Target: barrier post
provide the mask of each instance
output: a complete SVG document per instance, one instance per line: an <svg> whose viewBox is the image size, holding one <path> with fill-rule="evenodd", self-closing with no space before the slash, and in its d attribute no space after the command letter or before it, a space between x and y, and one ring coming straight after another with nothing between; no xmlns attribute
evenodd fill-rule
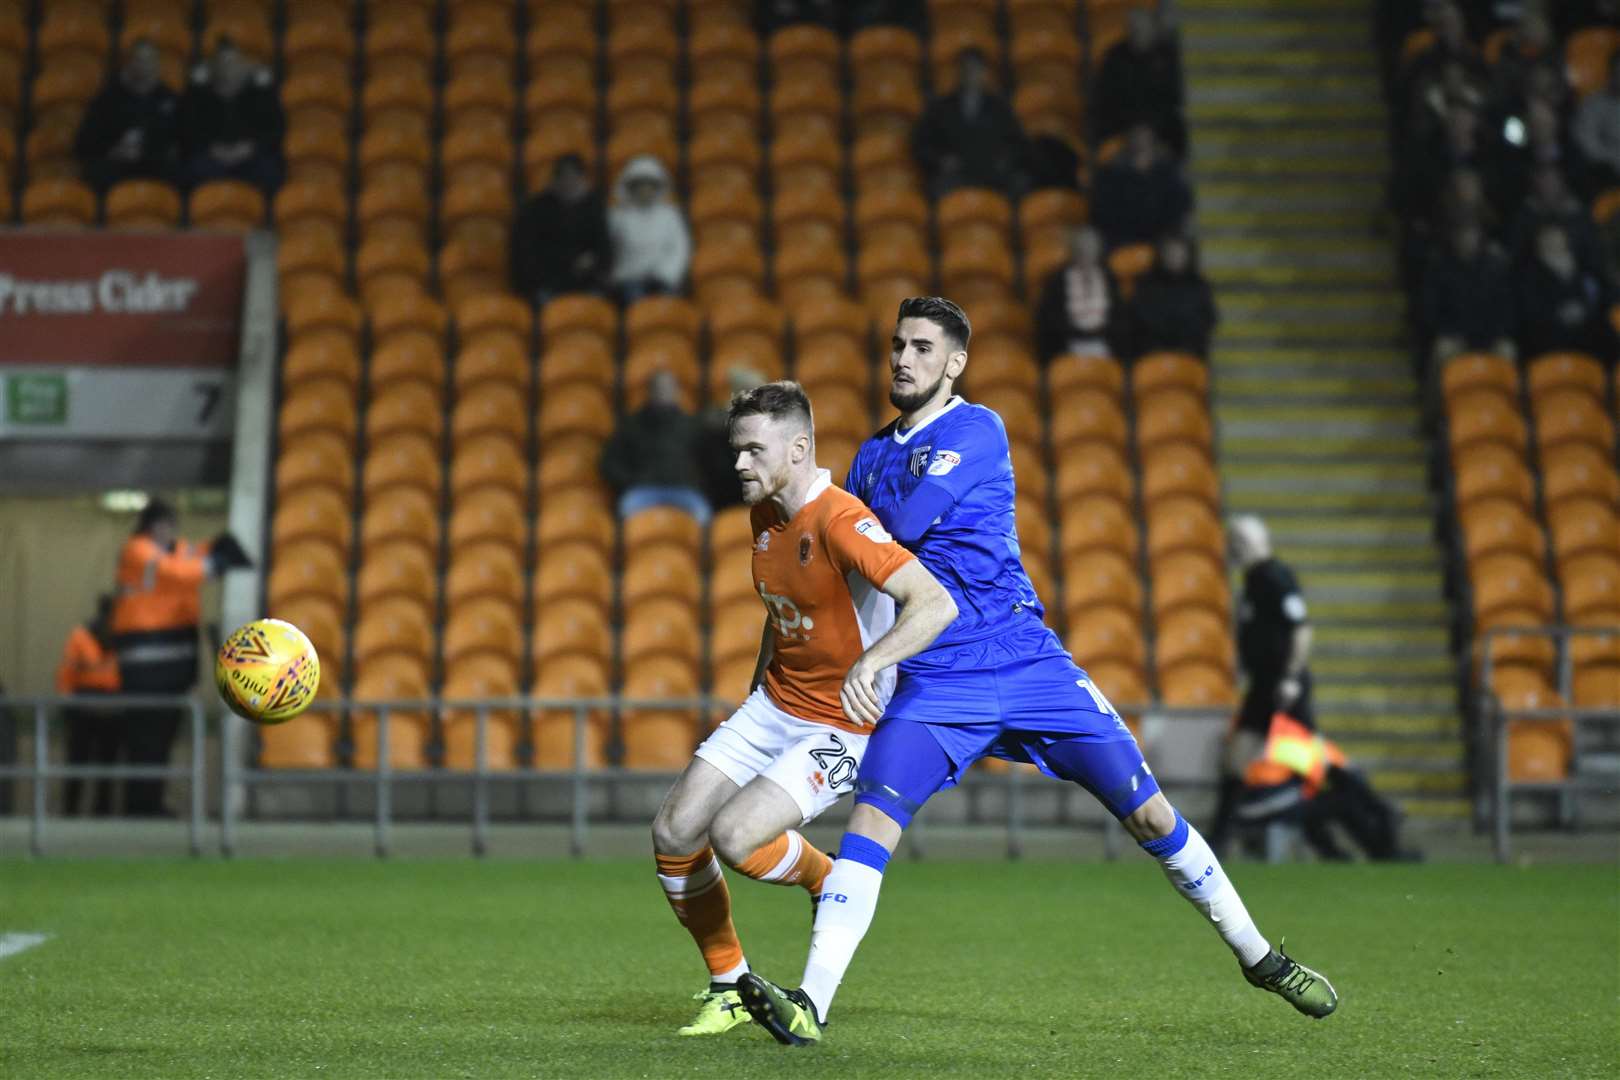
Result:
<svg viewBox="0 0 1620 1080"><path fill-rule="evenodd" d="M44 856L44 822L47 806L47 789L49 773L47 707L42 703L35 703L35 732L32 810L30 832L30 851L34 857Z"/></svg>
<svg viewBox="0 0 1620 1080"><path fill-rule="evenodd" d="M478 705L475 711L475 760L473 814L473 854L482 857L486 852L489 808L488 801L487 734L488 709L487 705Z"/></svg>
<svg viewBox="0 0 1620 1080"><path fill-rule="evenodd" d="M223 858L232 858L235 853L235 819L236 809L233 794L237 789L240 768L236 756L236 725L232 723L231 716L227 714L221 717L221 785L222 797L220 809L220 850Z"/></svg>
<svg viewBox="0 0 1620 1080"><path fill-rule="evenodd" d="M379 858L386 858L388 854L389 824L391 813L391 764L389 750L389 709L387 705L378 706L377 737L377 760L375 772L376 795L375 802L374 853Z"/></svg>
<svg viewBox="0 0 1620 1080"><path fill-rule="evenodd" d="M585 705L574 705L572 801L572 811L570 835L570 854L576 858L583 856L585 849L588 811L585 748L587 717Z"/></svg>
<svg viewBox="0 0 1620 1080"><path fill-rule="evenodd" d="M198 858L202 852L201 834L204 811L205 763L205 723L202 708L194 697L189 700L192 736L192 749L190 765L190 786L188 839L190 855Z"/></svg>

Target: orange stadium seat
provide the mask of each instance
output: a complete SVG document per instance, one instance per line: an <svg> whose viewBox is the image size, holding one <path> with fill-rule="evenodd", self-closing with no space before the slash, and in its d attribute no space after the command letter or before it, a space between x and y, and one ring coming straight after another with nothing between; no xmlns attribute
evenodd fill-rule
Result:
<svg viewBox="0 0 1620 1080"><path fill-rule="evenodd" d="M404 597L390 597L366 604L355 626L353 646L355 663L362 669L371 661L386 655L399 654L425 664L430 663L434 650L435 638L428 613L417 603Z"/></svg>
<svg viewBox="0 0 1620 1080"><path fill-rule="evenodd" d="M1187 663L1158 673L1162 704L1172 707L1222 709L1235 705L1237 696L1231 677L1215 665L1200 663Z"/></svg>
<svg viewBox="0 0 1620 1080"><path fill-rule="evenodd" d="M1516 405L1519 391L1519 374L1513 362L1503 357L1481 353L1469 353L1455 356L1446 362L1441 373L1443 395L1448 402L1464 394L1478 390L1493 391Z"/></svg>
<svg viewBox="0 0 1620 1080"><path fill-rule="evenodd" d="M541 551L533 578L532 592L534 610L538 614L548 605L562 599L583 599L595 603L604 613L611 606L614 593L614 581L606 550L594 544L577 540L560 542Z"/></svg>
<svg viewBox="0 0 1620 1080"><path fill-rule="evenodd" d="M627 612L644 602L655 599L671 598L685 602L696 608L702 599L702 580L697 552L664 545L630 550L620 582L620 601Z"/></svg>
<svg viewBox="0 0 1620 1080"><path fill-rule="evenodd" d="M1532 612L1541 619L1550 619L1554 611L1553 592L1539 566L1523 555L1511 554L1498 554L1477 561L1470 567L1473 584L1475 618L1484 621L1507 610Z"/></svg>
<svg viewBox="0 0 1620 1080"><path fill-rule="evenodd" d="M1463 452L1486 443L1499 443L1520 451L1525 448L1527 441L1526 425L1515 404L1496 391L1487 389L1475 389L1460 393L1447 401L1449 443L1453 460L1458 460Z"/></svg>
<svg viewBox="0 0 1620 1080"><path fill-rule="evenodd" d="M1210 457L1213 440L1213 430L1206 399L1200 394L1185 390L1158 389L1145 396L1139 390L1137 396L1137 447L1145 455L1174 448L1193 449L1206 457Z"/></svg>
<svg viewBox="0 0 1620 1080"><path fill-rule="evenodd" d="M1087 605L1071 609L1066 643L1078 664L1088 670L1095 664L1122 664L1134 670L1142 670L1146 657L1146 649L1138 615L1111 607L1095 607Z"/></svg>
<svg viewBox="0 0 1620 1080"><path fill-rule="evenodd" d="M1543 452L1570 443L1587 444L1604 453L1612 453L1615 442L1613 420L1606 415L1601 404L1583 389L1559 389L1540 394L1533 403L1538 448Z"/></svg>
<svg viewBox="0 0 1620 1080"><path fill-rule="evenodd" d="M536 610L532 636L531 653L534 664L541 669L561 657L579 655L605 662L612 657L612 637L605 612L592 601L576 597L564 597L551 600L542 608Z"/></svg>
<svg viewBox="0 0 1620 1080"><path fill-rule="evenodd" d="M1563 609L1566 617L1573 620L1597 617L1620 623L1620 556L1612 550L1607 552L1592 552L1565 560L1559 567L1563 588Z"/></svg>
<svg viewBox="0 0 1620 1080"><path fill-rule="evenodd" d="M1054 492L1061 506L1089 496L1104 496L1112 498L1126 506L1134 505L1134 489L1131 470L1120 448L1100 442L1085 443L1085 453L1056 453Z"/></svg>
<svg viewBox="0 0 1620 1080"><path fill-rule="evenodd" d="M547 698L603 698L609 693L605 663L583 656L565 656L550 662L538 673L532 690L533 696ZM574 768L576 712L566 709L536 710L533 724L534 764L536 768L555 770ZM606 762L604 749L611 717L605 711L591 710L586 713L580 748L581 762L586 769L601 768Z"/></svg>
<svg viewBox="0 0 1620 1080"><path fill-rule="evenodd" d="M357 703L425 699L428 695L427 678L419 663L403 657L381 657L360 673L351 695ZM427 713L406 709L387 711L388 763L392 769L411 770L425 768L428 763L428 744L431 728ZM352 714L354 748L353 763L356 769L375 769L378 765L383 714L380 710L358 709Z"/></svg>
<svg viewBox="0 0 1620 1080"><path fill-rule="evenodd" d="M492 771L509 771L519 767L519 747L525 736L523 715L519 711L506 709L486 710L483 752L485 769ZM449 769L474 771L478 765L477 709L446 709L443 714L444 766ZM442 692L442 698L453 700L508 697L515 693L515 681L512 677L482 674L458 674L447 681Z"/></svg>
<svg viewBox="0 0 1620 1080"><path fill-rule="evenodd" d="M510 395L503 407L510 410L517 418L501 416L502 429L522 440L526 435L527 425L522 403L527 394L530 378L530 364L526 352L510 337L489 338L467 345L456 356L452 370L457 393L462 397L457 409L459 414L464 404L480 416L467 416L467 422L475 426L486 421L495 404L492 400L492 390Z"/></svg>
<svg viewBox="0 0 1620 1080"><path fill-rule="evenodd" d="M1528 378L1532 403L1537 403L1548 396L1561 391L1576 390L1587 392L1600 404L1604 401L1606 380L1602 363L1592 356L1579 353L1547 353L1530 362Z"/></svg>
<svg viewBox="0 0 1620 1080"><path fill-rule="evenodd" d="M153 229L168 229L177 226L180 217L181 203L179 192L167 183L148 180L126 180L111 186L106 197L105 212L106 224L112 228Z"/></svg>
<svg viewBox="0 0 1620 1080"><path fill-rule="evenodd" d="M400 430L371 441L363 467L362 484L368 506L391 489L404 488L422 492L436 504L440 491L441 470L437 437L413 430Z"/></svg>
<svg viewBox="0 0 1620 1080"><path fill-rule="evenodd" d="M521 590L517 597L483 595L463 601L450 609L442 640L443 657L446 665L453 665L474 656L493 656L508 664L514 677L521 659L523 638L518 609L521 604Z"/></svg>
<svg viewBox="0 0 1620 1080"><path fill-rule="evenodd" d="M80 181L68 179L46 179L30 183L23 191L21 207L22 223L33 226L88 227L94 223L96 215L96 201L93 192Z"/></svg>
<svg viewBox="0 0 1620 1080"><path fill-rule="evenodd" d="M380 389L373 397L365 414L366 429L369 440L376 441L396 432L418 433L436 441L443 432L442 406L436 389L415 380Z"/></svg>
<svg viewBox="0 0 1620 1080"><path fill-rule="evenodd" d="M1225 620L1230 604L1224 572L1202 553L1193 551L1181 551L1153 559L1150 575L1153 583L1152 600L1155 622L1161 621L1171 614L1186 610L1206 610Z"/></svg>
<svg viewBox="0 0 1620 1080"><path fill-rule="evenodd" d="M1117 552L1097 549L1066 561L1064 569L1065 608L1070 617L1070 626L1075 625L1076 616L1093 607L1117 607L1135 618L1139 617L1142 603L1142 587L1134 565Z"/></svg>
<svg viewBox="0 0 1620 1080"><path fill-rule="evenodd" d="M527 488L528 467L521 449L509 438L497 431L470 437L457 443L450 467L450 489L453 496L458 498L484 488L502 489L521 497Z"/></svg>
<svg viewBox="0 0 1620 1080"><path fill-rule="evenodd" d="M1070 395L1080 391L1100 391L1116 401L1120 399L1124 380L1123 367L1115 358L1103 356L1084 356L1065 354L1053 359L1046 367L1047 391L1060 408L1065 407Z"/></svg>
<svg viewBox="0 0 1620 1080"><path fill-rule="evenodd" d="M1612 505L1596 499L1580 499L1568 501L1549 510L1547 517L1555 558L1559 563L1584 554L1620 550L1620 519Z"/></svg>
<svg viewBox="0 0 1620 1080"><path fill-rule="evenodd" d="M1522 506L1505 500L1493 500L1476 504L1461 515L1464 551L1470 562L1501 553L1519 553L1540 561L1545 552L1545 538L1540 527Z"/></svg>
<svg viewBox="0 0 1620 1080"><path fill-rule="evenodd" d="M384 601L396 598L408 600L426 612L435 610L437 593L436 569L427 550L418 544L403 540L394 540L380 545L367 553L361 563L356 579L356 592L361 608L369 611Z"/></svg>
<svg viewBox="0 0 1620 1080"><path fill-rule="evenodd" d="M1066 395L1049 418L1049 439L1054 451L1060 454L1082 444L1096 444L1123 449L1126 443L1127 425L1123 411L1115 398L1101 391L1091 390L1077 390Z"/></svg>
<svg viewBox="0 0 1620 1080"><path fill-rule="evenodd" d="M1156 619L1155 662L1161 669L1172 669L1185 664L1196 663L1218 667L1229 675L1234 671L1232 631L1226 620L1210 608L1180 608Z"/></svg>
<svg viewBox="0 0 1620 1080"><path fill-rule="evenodd" d="M524 510L525 499L520 495L503 488L484 488L459 496L455 501L449 523L448 534L452 551L457 551L467 545L484 542L504 543L515 553L521 553L525 547L528 535L527 517Z"/></svg>
<svg viewBox="0 0 1620 1080"><path fill-rule="evenodd" d="M347 555L352 537L350 509L346 499L328 487L309 487L280 498L272 520L272 546L278 548L305 538L319 539Z"/></svg>
<svg viewBox="0 0 1620 1080"><path fill-rule="evenodd" d="M1542 491L1544 501L1549 510L1569 499L1596 498L1605 500L1612 505L1620 501L1620 481L1611 456L1586 442L1569 442L1541 453Z"/></svg>
<svg viewBox="0 0 1620 1080"><path fill-rule="evenodd" d="M659 545L672 546L695 554L702 549L702 528L695 519L683 511L670 507L653 507L623 520L623 543L627 554Z"/></svg>
<svg viewBox="0 0 1620 1080"><path fill-rule="evenodd" d="M1564 46L1564 57L1568 80L1577 95L1582 97L1599 89L1607 83L1612 58L1620 48L1620 31L1606 27L1591 26L1572 33Z"/></svg>
<svg viewBox="0 0 1620 1080"><path fill-rule="evenodd" d="M316 433L301 438L293 445L283 449L276 466L276 488L279 495L309 486L327 486L347 498L352 492L354 481L353 453L350 447L341 437L331 433Z"/></svg>
<svg viewBox="0 0 1620 1080"><path fill-rule="evenodd" d="M672 656L696 665L700 656L702 637L696 614L691 606L680 601L666 598L646 601L626 613L620 640L621 661L625 671L633 671L641 660L655 656Z"/></svg>
<svg viewBox="0 0 1620 1080"><path fill-rule="evenodd" d="M1511 448L1497 444L1486 444L1469 451L1467 456L1455 465L1454 478L1457 505L1459 512L1482 500L1506 499L1528 508L1533 506L1534 486L1528 469L1519 453Z"/></svg>
<svg viewBox="0 0 1620 1080"><path fill-rule="evenodd" d="M417 381L437 396L444 382L445 366L443 349L437 336L418 330L392 334L386 341L378 342L371 356L370 375L374 393L403 381Z"/></svg>
<svg viewBox="0 0 1620 1080"><path fill-rule="evenodd" d="M267 582L267 598L271 606L275 607L310 596L321 598L340 611L348 605L348 576L342 555L328 544L311 537L302 541L277 547Z"/></svg>
<svg viewBox="0 0 1620 1080"><path fill-rule="evenodd" d="M1150 508L1163 499L1184 496L1203 500L1214 509L1218 509L1220 500L1220 481L1204 449L1185 443L1160 444L1145 455L1142 471L1142 493L1144 504Z"/></svg>
<svg viewBox="0 0 1620 1080"><path fill-rule="evenodd" d="M535 479L542 500L563 489L590 488L602 485L599 468L603 442L588 435L576 434L542 443Z"/></svg>
<svg viewBox="0 0 1620 1080"><path fill-rule="evenodd" d="M612 547L614 532L613 519L598 493L586 490L553 493L540 505L536 531L535 542L543 550L553 544L565 540L579 540L595 544L608 551Z"/></svg>
<svg viewBox="0 0 1620 1080"><path fill-rule="evenodd" d="M282 402L277 429L284 444L306 433L317 431L332 432L352 444L356 432L357 414L353 391L339 379L327 379L305 381L290 391Z"/></svg>
<svg viewBox="0 0 1620 1080"><path fill-rule="evenodd" d="M1096 550L1114 550L1134 564L1140 551L1139 528L1135 516L1125 504L1109 498L1088 498L1064 506L1059 533L1061 552L1065 558ZM1020 528L1026 521L1021 512L1019 516Z"/></svg>
<svg viewBox="0 0 1620 1080"><path fill-rule="evenodd" d="M1188 497L1171 497L1162 500L1148 511L1146 525L1147 548L1150 561L1155 564L1163 557L1177 552L1188 551L1200 553L1218 568L1223 567L1224 534L1219 520L1206 502Z"/></svg>
<svg viewBox="0 0 1620 1080"><path fill-rule="evenodd" d="M582 434L604 439L611 434L614 423L611 395L603 387L583 382L572 382L567 384L548 388L542 396L536 427L542 444L566 434Z"/></svg>

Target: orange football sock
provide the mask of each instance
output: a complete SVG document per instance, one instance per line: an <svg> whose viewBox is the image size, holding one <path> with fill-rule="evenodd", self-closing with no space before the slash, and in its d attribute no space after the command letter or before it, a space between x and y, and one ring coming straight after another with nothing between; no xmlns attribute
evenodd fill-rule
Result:
<svg viewBox="0 0 1620 1080"><path fill-rule="evenodd" d="M713 979L719 982L733 982L748 970L741 945L732 923L729 892L719 863L710 847L706 846L698 852L684 856L655 855L658 878L672 909L698 945Z"/></svg>
<svg viewBox="0 0 1620 1080"><path fill-rule="evenodd" d="M813 895L819 894L833 861L796 831L789 830L761 846L734 867L739 872L755 880L784 885L800 885Z"/></svg>

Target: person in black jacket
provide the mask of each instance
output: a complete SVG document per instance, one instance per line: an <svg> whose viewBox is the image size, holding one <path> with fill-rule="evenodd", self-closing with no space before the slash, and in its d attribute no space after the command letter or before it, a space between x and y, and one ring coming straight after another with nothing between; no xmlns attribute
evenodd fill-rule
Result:
<svg viewBox="0 0 1620 1080"><path fill-rule="evenodd" d="M179 103L173 91L161 82L160 53L152 41L142 37L131 44L117 78L110 80L88 106L77 133L73 150L86 180L100 192L125 179L143 178L175 182Z"/></svg>
<svg viewBox="0 0 1620 1080"><path fill-rule="evenodd" d="M1043 360L1047 361L1064 354L1113 356L1120 350L1121 304L1117 281L1103 259L1104 250L1101 235L1094 227L1082 226L1070 232L1070 263L1050 274L1042 288L1036 311L1037 338Z"/></svg>
<svg viewBox="0 0 1620 1080"><path fill-rule="evenodd" d="M1552 351L1578 351L1601 357L1613 355L1613 332L1606 319L1612 299L1605 281L1578 260L1565 230L1556 224L1544 224L1535 235L1535 260L1521 272L1518 288L1523 310L1520 322L1521 354L1528 358Z"/></svg>
<svg viewBox="0 0 1620 1080"><path fill-rule="evenodd" d="M601 198L590 185L582 157L571 153L556 160L550 185L524 202L513 224L510 247L513 290L543 306L551 297L564 292L603 292L603 279L612 261L606 211Z"/></svg>
<svg viewBox="0 0 1620 1080"><path fill-rule="evenodd" d="M253 184L269 195L279 187L283 176L282 139L286 122L269 71L252 63L228 37L220 37L210 59L195 70L181 106L186 178L193 185L213 180L232 179Z"/></svg>
<svg viewBox="0 0 1620 1080"><path fill-rule="evenodd" d="M959 76L956 91L932 99L919 119L912 135L913 154L936 196L964 186L994 188L1013 195L1022 189L1023 180L1020 165L1024 156L1024 133L1008 102L990 86L987 59L975 48L964 49L957 57Z"/></svg>
<svg viewBox="0 0 1620 1080"><path fill-rule="evenodd" d="M703 493L704 474L699 460L703 442L702 423L682 406L680 385L668 371L659 371L650 380L647 403L637 411L624 417L602 451L601 468L604 479L618 496L618 512L623 519L656 506L671 506L685 511L705 525L712 511Z"/></svg>
<svg viewBox="0 0 1620 1080"><path fill-rule="evenodd" d="M1486 242L1483 230L1476 222L1463 222L1454 227L1449 244L1432 259L1424 277L1422 303L1424 329L1433 342L1433 356L1439 363L1467 349L1482 350L1511 358L1517 355L1512 341L1516 333L1518 304L1510 265L1504 255Z"/></svg>
<svg viewBox="0 0 1620 1080"><path fill-rule="evenodd" d="M1155 266L1138 279L1130 306L1132 356L1138 356L1157 351L1185 352L1207 359L1210 342L1218 319L1211 287L1196 267L1190 242L1178 234L1160 239Z"/></svg>
<svg viewBox="0 0 1620 1080"><path fill-rule="evenodd" d="M1530 189L1516 216L1509 236L1510 253L1518 264L1525 265L1536 259L1539 232L1547 225L1563 229L1578 264L1585 270L1605 277L1604 256L1598 232L1586 207L1570 191L1563 174L1556 166L1542 166L1531 175Z"/></svg>
<svg viewBox="0 0 1620 1080"><path fill-rule="evenodd" d="M1157 13L1136 7L1129 12L1128 37L1106 52L1092 95L1096 133L1100 141L1122 134L1137 123L1150 126L1179 158L1186 152L1186 131L1182 114L1183 84L1180 51L1173 35L1163 32Z"/></svg>
<svg viewBox="0 0 1620 1080"><path fill-rule="evenodd" d="M1192 194L1176 162L1162 149L1151 127L1141 123L1128 131L1126 147L1115 160L1097 170L1092 199L1092 219L1111 248L1136 243L1151 243L1164 234L1180 230L1193 206Z"/></svg>

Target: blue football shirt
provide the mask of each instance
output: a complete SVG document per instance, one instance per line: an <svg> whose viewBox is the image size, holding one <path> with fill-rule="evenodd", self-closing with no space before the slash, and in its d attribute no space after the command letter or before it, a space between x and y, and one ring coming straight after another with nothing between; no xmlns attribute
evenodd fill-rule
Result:
<svg viewBox="0 0 1620 1080"><path fill-rule="evenodd" d="M944 408L909 430L900 431L898 419L862 444L852 463L844 486L872 509L887 528L893 528L895 512L921 484L936 485L950 494L950 505L912 550L952 596L960 615L922 655L988 638L1006 629L1015 615L1031 610L1038 619L1045 612L1022 565L1015 521L1015 485L1007 435L1001 419L993 410L953 396Z"/></svg>

